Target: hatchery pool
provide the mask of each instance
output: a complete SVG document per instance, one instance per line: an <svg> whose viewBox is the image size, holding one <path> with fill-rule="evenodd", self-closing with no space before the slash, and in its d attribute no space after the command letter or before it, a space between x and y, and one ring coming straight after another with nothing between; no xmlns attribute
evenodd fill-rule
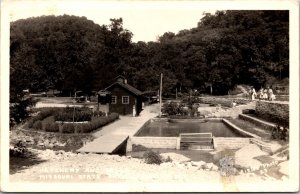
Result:
<svg viewBox="0 0 300 194"><path fill-rule="evenodd" d="M237 131L231 127L225 124L222 120L218 119L152 119L145 124L134 136L141 137L178 137L182 133L211 133L215 137L245 137Z"/></svg>

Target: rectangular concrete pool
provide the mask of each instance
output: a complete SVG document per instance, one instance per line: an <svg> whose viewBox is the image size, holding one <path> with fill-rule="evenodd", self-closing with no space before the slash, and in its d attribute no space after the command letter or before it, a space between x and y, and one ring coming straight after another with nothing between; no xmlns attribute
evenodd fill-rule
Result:
<svg viewBox="0 0 300 194"><path fill-rule="evenodd" d="M144 125L134 136L141 137L178 137L180 133L211 133L215 137L243 137L233 129L224 124L221 120L217 120L195 119L153 119Z"/></svg>

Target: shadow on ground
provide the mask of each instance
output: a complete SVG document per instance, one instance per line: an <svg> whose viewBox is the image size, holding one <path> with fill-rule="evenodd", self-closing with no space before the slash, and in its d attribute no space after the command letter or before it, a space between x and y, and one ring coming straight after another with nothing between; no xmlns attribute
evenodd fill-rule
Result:
<svg viewBox="0 0 300 194"><path fill-rule="evenodd" d="M9 174L14 174L20 171L30 168L30 167L44 162L47 160L42 160L38 158L36 154L30 153L32 154L23 157L11 156L10 155L9 164Z"/></svg>

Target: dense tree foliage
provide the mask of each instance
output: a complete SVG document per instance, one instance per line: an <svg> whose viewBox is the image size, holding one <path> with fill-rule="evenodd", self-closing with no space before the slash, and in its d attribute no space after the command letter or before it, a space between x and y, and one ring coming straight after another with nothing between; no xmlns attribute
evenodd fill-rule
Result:
<svg viewBox="0 0 300 194"><path fill-rule="evenodd" d="M214 14L205 14L196 27L188 30L184 29L176 34L169 32L164 33L156 42L142 42L133 43L131 39L133 34L124 28L122 19L111 19L111 25L98 25L84 17L68 16L45 16L20 20L11 23L11 33L10 52L11 56L10 77L10 88L11 100L24 89L28 88L32 91L45 91L51 88L68 92L78 90L89 92L107 87L117 75L123 75L128 78L129 83L143 91L158 91L160 73L164 74L163 90L165 95L174 94L176 89L185 93L192 89L205 90L208 83L212 84L214 94L225 94L237 84L251 84L258 88L289 76L289 11L219 11Z"/></svg>

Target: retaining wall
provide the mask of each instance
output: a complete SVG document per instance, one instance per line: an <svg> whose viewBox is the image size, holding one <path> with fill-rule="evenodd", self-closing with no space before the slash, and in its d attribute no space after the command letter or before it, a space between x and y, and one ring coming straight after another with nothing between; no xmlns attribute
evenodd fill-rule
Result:
<svg viewBox="0 0 300 194"><path fill-rule="evenodd" d="M258 126L264 128L262 129L270 130L270 131L275 128L276 128L276 125L272 124L273 123L266 122L256 118L250 116L245 114L241 114L240 113L239 118L244 120L249 121L252 123L253 123Z"/></svg>
<svg viewBox="0 0 300 194"><path fill-rule="evenodd" d="M234 130L236 130L234 131L242 136L247 137L257 138L261 138L260 137L254 134L244 130L235 125L226 119L223 119L224 124L225 124L230 127Z"/></svg>
<svg viewBox="0 0 300 194"><path fill-rule="evenodd" d="M213 140L214 144L214 148L217 149L226 149L224 148L231 149L237 149L245 146L250 144L250 139L252 138L238 138L218 137L214 137Z"/></svg>
<svg viewBox="0 0 300 194"><path fill-rule="evenodd" d="M130 137L127 143L127 151L132 151L132 146L133 144L137 145L141 145L146 147L149 148L161 148L170 149L174 149L178 148L179 141L179 137L140 137L132 136L134 137Z"/></svg>
<svg viewBox="0 0 300 194"><path fill-rule="evenodd" d="M258 116L262 118L267 119L276 123L284 125L288 125L289 123L289 103L285 103L281 102L281 103L269 101L257 101L256 105L256 109L255 112Z"/></svg>

